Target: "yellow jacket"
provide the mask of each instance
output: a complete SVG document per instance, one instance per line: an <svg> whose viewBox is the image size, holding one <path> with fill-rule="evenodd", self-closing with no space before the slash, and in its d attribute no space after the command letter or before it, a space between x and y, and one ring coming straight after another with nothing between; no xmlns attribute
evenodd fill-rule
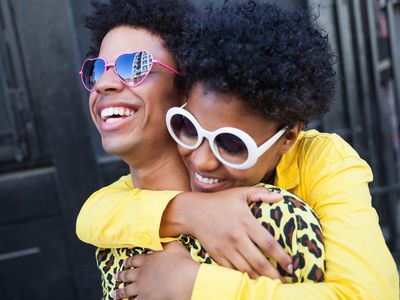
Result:
<svg viewBox="0 0 400 300"><path fill-rule="evenodd" d="M318 216L322 225L326 251L326 267L325 282L319 283L280 284L280 281L262 277L256 280L249 279L247 275L240 272L213 265L200 265L192 295L193 300L256 299L380 299L384 300L399 299L399 280L396 265L387 248L378 223L378 217L372 205L368 184L372 179L371 169L346 142L337 135L320 133L314 130L300 133L296 142L289 152L283 155L277 167L275 185L294 193L307 202ZM158 234L162 213L168 203L178 192L164 191L148 191L135 189L129 176L125 176L115 183L94 193L83 206L77 221L77 234L81 240L99 247L131 247L138 246L152 248L156 250L162 249Z"/></svg>

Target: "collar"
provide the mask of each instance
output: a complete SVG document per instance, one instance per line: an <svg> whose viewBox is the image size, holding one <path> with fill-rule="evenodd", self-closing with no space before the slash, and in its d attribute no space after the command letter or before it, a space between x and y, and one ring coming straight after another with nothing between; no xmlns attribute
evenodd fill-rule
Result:
<svg viewBox="0 0 400 300"><path fill-rule="evenodd" d="M283 155L277 165L276 170L275 185L287 190L291 190L299 184L300 178L298 162L298 155L300 144L300 142L304 136L304 132L300 132L300 133L293 146L289 150L288 152Z"/></svg>

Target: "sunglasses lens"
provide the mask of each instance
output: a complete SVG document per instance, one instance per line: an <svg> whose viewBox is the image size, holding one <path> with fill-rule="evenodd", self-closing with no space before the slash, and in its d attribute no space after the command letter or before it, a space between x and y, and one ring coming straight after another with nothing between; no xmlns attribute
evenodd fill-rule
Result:
<svg viewBox="0 0 400 300"><path fill-rule="evenodd" d="M131 86L135 86L141 83L146 77L150 71L152 66L153 60L151 54L145 51L140 51L135 53L129 54L123 54L116 60L115 64L115 68L118 75L125 83Z"/></svg>
<svg viewBox="0 0 400 300"><path fill-rule="evenodd" d="M221 133L215 137L215 142L218 151L221 157L226 161L230 163L237 164L242 164L247 160L248 156L248 149L244 141L237 136L230 133Z"/></svg>
<svg viewBox="0 0 400 300"><path fill-rule="evenodd" d="M101 59L93 59L85 61L85 62L82 68L82 79L83 83L88 90L92 90L94 86L104 72L105 68L105 61Z"/></svg>
<svg viewBox="0 0 400 300"><path fill-rule="evenodd" d="M171 117L171 126L174 133L181 143L189 147L194 146L196 143L198 139L198 133L196 128L192 122L186 117L182 115L177 114Z"/></svg>

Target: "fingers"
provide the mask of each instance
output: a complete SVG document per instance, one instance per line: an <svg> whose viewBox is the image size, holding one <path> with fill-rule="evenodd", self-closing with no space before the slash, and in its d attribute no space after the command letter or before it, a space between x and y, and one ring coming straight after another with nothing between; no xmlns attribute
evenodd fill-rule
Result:
<svg viewBox="0 0 400 300"><path fill-rule="evenodd" d="M248 192L246 196L247 199L246 199L248 203L262 201L266 203L274 203L282 200L283 198L282 194L272 192L262 187L252 187Z"/></svg>
<svg viewBox="0 0 400 300"><path fill-rule="evenodd" d="M260 276L266 276L272 279L279 279L282 277L281 276L278 270L277 270L265 257L254 260L252 257L249 263L254 271L252 273L248 273L250 277L250 278L255 279L259 277ZM250 257L246 255L247 259L248 258Z"/></svg>
<svg viewBox="0 0 400 300"><path fill-rule="evenodd" d="M138 277L139 269L129 269L127 270L115 273L115 276L116 282L128 282L128 283L136 281Z"/></svg>
<svg viewBox="0 0 400 300"><path fill-rule="evenodd" d="M229 257L229 259L225 257L213 257L214 260L221 266L232 269L247 273L248 274L250 278L254 279L260 276L260 275L252 266L246 259L247 255L250 255L250 253L245 253L245 256L241 255L242 254L237 251L233 251L229 253L227 253L227 257ZM254 245L251 241L250 242ZM258 252L260 253L259 249ZM255 245L254 248L256 248Z"/></svg>
<svg viewBox="0 0 400 300"><path fill-rule="evenodd" d="M247 243L242 243L240 249L238 249L242 257L245 257L248 265L247 269L250 268L250 272L246 271L249 274L250 278L254 279L260 276L260 275L267 276L274 279L280 278L280 275L276 268L271 264L265 256L255 244L251 240Z"/></svg>
<svg viewBox="0 0 400 300"><path fill-rule="evenodd" d="M251 258L251 253L241 252L240 253L239 251L234 254L230 256L231 263L234 267L234 269L244 272L248 274L250 278L254 279L258 278L261 274L257 270L250 262L248 258ZM263 257L259 250L256 249L252 252L256 253L257 251L262 258L263 263L269 263L267 259ZM252 244L251 240L250 243ZM254 248L256 248L255 245Z"/></svg>
<svg viewBox="0 0 400 300"><path fill-rule="evenodd" d="M138 292L137 284L135 282L128 285L123 288L115 290L112 292L111 297L115 299L120 299L133 297L137 296Z"/></svg>
<svg viewBox="0 0 400 300"><path fill-rule="evenodd" d="M248 238L243 238L240 244L234 250L227 253L225 257L214 257L215 261L222 266L237 270L248 274L250 278L255 279L262 275L267 276L270 278L275 279L281 278L281 277L278 271L268 260L257 246Z"/></svg>
<svg viewBox="0 0 400 300"><path fill-rule="evenodd" d="M247 232L243 231L238 228L229 239L232 245L233 246L226 249L214 249L213 253L219 254L214 256L211 252L209 252L213 258L219 265L247 273L250 278L254 279L260 276L264 271L264 275L270 275L274 278L278 278L279 274L275 274L273 270L268 272L264 270L271 268L272 266L262 252L254 243L250 238ZM256 226L261 226L261 230L263 227L256 222L255 220ZM255 218L250 213L251 220ZM254 223L250 222L250 226L254 226ZM264 234L269 234L264 228L266 232Z"/></svg>
<svg viewBox="0 0 400 300"><path fill-rule="evenodd" d="M146 255L137 255L130 257L125 260L124 263L124 267L127 268L137 268L142 266L146 258Z"/></svg>
<svg viewBox="0 0 400 300"><path fill-rule="evenodd" d="M290 274L292 274L292 260L289 255L266 229L255 220L254 221L253 230L249 233L250 237L260 250L266 255L274 259L278 263ZM264 271L261 271L260 268L256 268L264 275L271 276L268 274L274 274L274 278L279 278L275 276L277 271L274 267L275 271L271 270L270 266L263 265Z"/></svg>
<svg viewBox="0 0 400 300"><path fill-rule="evenodd" d="M238 255L235 259L234 263L235 265L235 269L248 274L250 278L255 279L259 277L261 275L255 271L255 270L242 256Z"/></svg>
<svg viewBox="0 0 400 300"><path fill-rule="evenodd" d="M236 269L235 268L229 260L224 257L213 257L214 260L221 266L232 269Z"/></svg>

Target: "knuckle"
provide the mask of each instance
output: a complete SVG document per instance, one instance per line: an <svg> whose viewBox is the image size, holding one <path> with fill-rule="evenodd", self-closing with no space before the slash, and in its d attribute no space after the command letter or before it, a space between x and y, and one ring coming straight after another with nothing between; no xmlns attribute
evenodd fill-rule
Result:
<svg viewBox="0 0 400 300"><path fill-rule="evenodd" d="M240 224L245 228L246 228L250 227L253 223L254 216L252 215L250 211L249 210L248 214L245 214L240 220Z"/></svg>
<svg viewBox="0 0 400 300"><path fill-rule="evenodd" d="M117 282L122 282L126 281L126 271L120 271L122 272L118 272L116 275Z"/></svg>
<svg viewBox="0 0 400 300"><path fill-rule="evenodd" d="M257 259L254 263L254 265L257 271L258 270L266 270L264 269L268 268L268 264L266 259Z"/></svg>
<svg viewBox="0 0 400 300"><path fill-rule="evenodd" d="M227 252L223 250L225 250L225 249L219 246L214 246L216 247L212 247L209 252L210 253L212 257L220 257L222 253Z"/></svg>
<svg viewBox="0 0 400 300"><path fill-rule="evenodd" d="M264 243L264 247L267 251L271 252L272 250L276 248L276 241L274 239L270 238L268 238Z"/></svg>
<svg viewBox="0 0 400 300"><path fill-rule="evenodd" d="M286 266L292 263L292 258L288 255L284 255L283 257L278 259L280 261L278 261L281 265Z"/></svg>
<svg viewBox="0 0 400 300"><path fill-rule="evenodd" d="M124 262L124 267L128 268L132 266L134 257L131 257L127 258Z"/></svg>
<svg viewBox="0 0 400 300"><path fill-rule="evenodd" d="M231 243L237 244L240 240L240 235L236 230L235 232L231 232L231 234L229 234L228 239Z"/></svg>
<svg viewBox="0 0 400 300"><path fill-rule="evenodd" d="M219 255L220 253L224 253L227 248L226 244L229 242L229 236L227 233L224 237L224 239L221 238L220 240L214 240L212 244L208 245L207 244L206 251L207 251L214 254L215 255Z"/></svg>

